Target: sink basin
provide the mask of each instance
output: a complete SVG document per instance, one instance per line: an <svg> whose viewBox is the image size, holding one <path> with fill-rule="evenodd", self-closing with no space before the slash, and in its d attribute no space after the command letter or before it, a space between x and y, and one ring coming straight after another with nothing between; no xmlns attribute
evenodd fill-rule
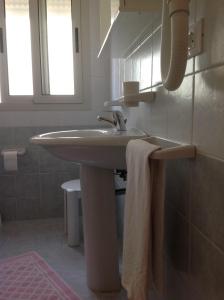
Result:
<svg viewBox="0 0 224 300"><path fill-rule="evenodd" d="M121 168L125 168L125 152L126 146L129 140L147 137L147 134L137 129L132 129L125 131L118 131L114 129L107 128L105 129L75 130L52 132L38 135L31 138L31 142L42 146L55 155L63 159L87 165L90 165L110 169Z"/></svg>

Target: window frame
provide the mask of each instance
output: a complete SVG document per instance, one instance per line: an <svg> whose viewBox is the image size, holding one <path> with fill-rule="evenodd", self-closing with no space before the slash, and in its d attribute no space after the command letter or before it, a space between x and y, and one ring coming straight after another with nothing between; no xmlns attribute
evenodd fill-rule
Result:
<svg viewBox="0 0 224 300"><path fill-rule="evenodd" d="M40 44L39 7L38 0L29 0L30 27L31 33L31 48L32 62L33 84L33 95L9 95L9 84L7 56L6 26L5 17L5 1L0 1L0 28L2 28L3 34L3 53L0 53L0 76L1 104L78 104L83 104L82 98L83 92L83 88L82 81L83 83L82 64L82 46L80 32L81 34L81 0L71 0L72 28L73 50L74 78L75 95L44 95L42 92L41 59ZM78 52L76 51L77 41L79 50ZM76 32L78 29L78 37L76 37Z"/></svg>

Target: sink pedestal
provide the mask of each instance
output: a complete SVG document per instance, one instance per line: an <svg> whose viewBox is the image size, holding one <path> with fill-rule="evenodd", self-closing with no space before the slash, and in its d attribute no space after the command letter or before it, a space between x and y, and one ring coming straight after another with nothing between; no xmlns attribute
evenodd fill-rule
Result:
<svg viewBox="0 0 224 300"><path fill-rule="evenodd" d="M85 254L87 273L87 280L88 286L91 290L101 292L112 292L119 291L121 287L119 272L118 247L116 220L116 208L113 171L105 169L83 165L82 164L81 169L82 204L83 208L84 234Z"/></svg>

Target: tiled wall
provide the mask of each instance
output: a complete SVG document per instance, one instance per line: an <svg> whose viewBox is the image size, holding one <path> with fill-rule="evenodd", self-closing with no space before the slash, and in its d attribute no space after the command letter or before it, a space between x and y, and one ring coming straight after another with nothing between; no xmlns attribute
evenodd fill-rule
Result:
<svg viewBox="0 0 224 300"><path fill-rule="evenodd" d="M195 144L199 150L196 160L184 160L167 163L166 218L165 222L166 232L167 274L167 291L166 300L218 300L224 299L224 184L224 83L224 1L196 0L191 0L191 11L190 18L191 24L203 17L205 21L204 52L195 59L189 60L185 78L180 88L174 92L168 92L161 86L160 67L160 29L155 33L152 38L127 60L121 59L112 61L113 74L113 98L119 97L121 90L121 81L126 80L140 80L142 88L152 89L158 92L156 99L152 104L142 104L138 107L124 110L128 118L128 127L136 127L145 130L150 134L182 142ZM152 31L158 27L160 20L151 26Z"/></svg>
<svg viewBox="0 0 224 300"><path fill-rule="evenodd" d="M56 217L63 216L63 193L60 187L62 183L68 180L79 178L79 166L73 163L61 160L53 156L41 147L29 143L29 138L36 134L51 131L68 129L64 127L39 128L35 127L19 127L15 128L0 128L0 149L16 146L24 146L26 149L26 155L18 157L18 172L8 172L4 170L3 163L3 157L0 155L0 211L4 220L27 219L39 218Z"/></svg>

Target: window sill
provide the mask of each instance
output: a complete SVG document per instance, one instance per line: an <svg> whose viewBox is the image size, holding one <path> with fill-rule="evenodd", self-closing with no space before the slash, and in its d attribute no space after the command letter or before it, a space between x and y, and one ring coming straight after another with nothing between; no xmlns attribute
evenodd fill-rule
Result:
<svg viewBox="0 0 224 300"><path fill-rule="evenodd" d="M68 103L54 103L48 104L50 103L45 104L39 103L0 103L0 111L68 111L72 110L73 111L83 111L91 109L91 107L90 103L72 103L74 104Z"/></svg>

